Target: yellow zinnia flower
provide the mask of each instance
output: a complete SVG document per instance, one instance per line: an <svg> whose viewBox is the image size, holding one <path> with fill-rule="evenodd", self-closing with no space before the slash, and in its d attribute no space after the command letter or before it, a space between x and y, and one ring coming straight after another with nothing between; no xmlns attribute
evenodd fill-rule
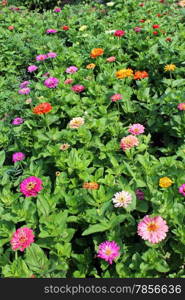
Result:
<svg viewBox="0 0 185 300"><path fill-rule="evenodd" d="M166 65L164 68L165 71L174 71L176 67L176 65L172 64L168 64L170 65Z"/></svg>
<svg viewBox="0 0 185 300"><path fill-rule="evenodd" d="M131 69L122 69L118 71L117 71L115 75L116 75L116 77L120 79L133 76L133 70Z"/></svg>
<svg viewBox="0 0 185 300"><path fill-rule="evenodd" d="M168 177L164 177L160 178L159 182L159 186L163 188L165 188L170 187L173 183L173 181Z"/></svg>
<svg viewBox="0 0 185 300"><path fill-rule="evenodd" d="M88 69L94 69L96 65L93 63L89 64L85 67Z"/></svg>

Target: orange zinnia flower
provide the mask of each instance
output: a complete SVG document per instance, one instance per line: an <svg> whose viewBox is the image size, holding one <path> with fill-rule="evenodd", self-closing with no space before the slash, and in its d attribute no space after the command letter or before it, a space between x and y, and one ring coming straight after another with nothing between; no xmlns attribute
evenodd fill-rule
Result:
<svg viewBox="0 0 185 300"><path fill-rule="evenodd" d="M122 79L124 78L133 76L133 70L131 69L122 69L118 71L117 71L115 75L116 75L117 78Z"/></svg>
<svg viewBox="0 0 185 300"><path fill-rule="evenodd" d="M95 182L87 182L83 184L83 188L87 189L91 189L95 190L99 188L99 184L98 184Z"/></svg>
<svg viewBox="0 0 185 300"><path fill-rule="evenodd" d="M150 75L145 71L136 71L134 75L134 79L136 80L146 78Z"/></svg>
<svg viewBox="0 0 185 300"><path fill-rule="evenodd" d="M93 58L97 58L95 57L100 56L104 53L104 50L101 48L96 48L92 49L90 56Z"/></svg>
<svg viewBox="0 0 185 300"><path fill-rule="evenodd" d="M44 102L46 103L42 103L33 108L33 113L38 114L44 114L50 112L52 109L52 105L51 107L50 103Z"/></svg>
<svg viewBox="0 0 185 300"><path fill-rule="evenodd" d="M96 65L93 63L89 64L85 67L88 69L94 69Z"/></svg>

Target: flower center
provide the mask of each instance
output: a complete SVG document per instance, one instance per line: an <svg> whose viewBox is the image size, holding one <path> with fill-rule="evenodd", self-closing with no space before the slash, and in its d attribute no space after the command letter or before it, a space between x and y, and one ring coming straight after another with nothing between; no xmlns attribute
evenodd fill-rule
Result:
<svg viewBox="0 0 185 300"><path fill-rule="evenodd" d="M24 243L27 239L25 236L21 236L19 239L20 244L21 243Z"/></svg>
<svg viewBox="0 0 185 300"><path fill-rule="evenodd" d="M156 224L152 223L150 223L147 228L149 232L150 230L150 232L153 231L154 232L155 231L159 228L158 227Z"/></svg>
<svg viewBox="0 0 185 300"><path fill-rule="evenodd" d="M27 190L30 190L34 188L36 184L36 183L31 182L27 184Z"/></svg>
<svg viewBox="0 0 185 300"><path fill-rule="evenodd" d="M109 256L110 255L112 254L112 250L109 248L108 247L105 251L105 254Z"/></svg>

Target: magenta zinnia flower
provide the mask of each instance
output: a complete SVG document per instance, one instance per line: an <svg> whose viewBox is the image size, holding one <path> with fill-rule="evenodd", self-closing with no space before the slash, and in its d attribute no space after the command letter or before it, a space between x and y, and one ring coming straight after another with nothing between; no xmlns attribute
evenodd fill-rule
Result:
<svg viewBox="0 0 185 300"><path fill-rule="evenodd" d="M50 58L54 58L58 55L54 52L49 52L48 54L47 52L47 57Z"/></svg>
<svg viewBox="0 0 185 300"><path fill-rule="evenodd" d="M29 81L25 81L21 83L20 86L21 90L23 88L25 88L31 83Z"/></svg>
<svg viewBox="0 0 185 300"><path fill-rule="evenodd" d="M54 88L59 84L59 80L58 79L53 77L50 77L44 81L44 85L49 88Z"/></svg>
<svg viewBox="0 0 185 300"><path fill-rule="evenodd" d="M33 230L26 227L21 228L17 229L15 233L14 233L12 238L10 242L12 247L12 250L19 250L23 252L23 251L31 245L34 241L34 237Z"/></svg>
<svg viewBox="0 0 185 300"><path fill-rule="evenodd" d="M115 102L122 99L122 95L120 94L116 94L112 96L111 97L112 102Z"/></svg>
<svg viewBox="0 0 185 300"><path fill-rule="evenodd" d="M128 149L130 149L135 146L138 146L139 142L139 140L137 139L138 138L132 135L128 135L128 136L121 139L120 146L124 151Z"/></svg>
<svg viewBox="0 0 185 300"><path fill-rule="evenodd" d="M21 152L17 152L13 154L12 156L12 160L15 164L15 162L24 160L25 156L25 154Z"/></svg>
<svg viewBox="0 0 185 300"><path fill-rule="evenodd" d="M125 35L125 31L121 30L117 30L114 32L114 36L121 37Z"/></svg>
<svg viewBox="0 0 185 300"><path fill-rule="evenodd" d="M83 91L84 91L85 87L83 85L77 84L73 86L71 87L73 88L71 88L74 92L79 93Z"/></svg>
<svg viewBox="0 0 185 300"><path fill-rule="evenodd" d="M161 217L159 216L151 217L147 215L139 222L138 227L138 235L139 235L145 240L149 241L149 242L154 244L158 243L163 240L164 240L168 231L168 227L165 220Z"/></svg>
<svg viewBox="0 0 185 300"><path fill-rule="evenodd" d="M181 193L184 197L185 195L185 184L182 184L179 188L179 193Z"/></svg>
<svg viewBox="0 0 185 300"><path fill-rule="evenodd" d="M26 197L37 196L38 192L43 189L42 185L42 181L41 179L34 176L30 176L22 181L20 185L20 190Z"/></svg>
<svg viewBox="0 0 185 300"><path fill-rule="evenodd" d="M57 12L61 12L61 8L58 8L58 7L54 9L54 12L59 13Z"/></svg>
<svg viewBox="0 0 185 300"><path fill-rule="evenodd" d="M35 65L31 65L29 66L28 66L27 70L29 70L27 71L31 73L37 70L39 68Z"/></svg>
<svg viewBox="0 0 185 300"><path fill-rule="evenodd" d="M67 68L65 72L71 74L72 74L78 71L78 68L75 66L71 66Z"/></svg>
<svg viewBox="0 0 185 300"><path fill-rule="evenodd" d="M41 55L36 56L36 60L39 61L43 61L43 60L47 59L47 55L45 54L39 54Z"/></svg>
<svg viewBox="0 0 185 300"><path fill-rule="evenodd" d="M18 93L23 95L26 94L26 95L30 93L30 88L26 87L21 89L18 91Z"/></svg>
<svg viewBox="0 0 185 300"><path fill-rule="evenodd" d="M48 34L53 34L57 33L57 30L55 29L47 29L46 32Z"/></svg>
<svg viewBox="0 0 185 300"><path fill-rule="evenodd" d="M177 108L180 110L185 110L185 103L182 103L178 104Z"/></svg>
<svg viewBox="0 0 185 300"><path fill-rule="evenodd" d="M98 257L105 260L106 261L110 264L120 255L120 251L119 253L120 248L115 241L106 241L100 244L98 249L98 253L97 257Z"/></svg>
<svg viewBox="0 0 185 300"><path fill-rule="evenodd" d="M140 27L135 27L134 30L135 32L139 32L143 29Z"/></svg>
<svg viewBox="0 0 185 300"><path fill-rule="evenodd" d="M139 124L134 124L129 127L128 132L129 132L134 135L139 135L143 133L145 128L144 127L144 126L138 123Z"/></svg>
<svg viewBox="0 0 185 300"><path fill-rule="evenodd" d="M13 126L14 125L19 125L23 123L24 121L22 118L18 117L16 118L12 121Z"/></svg>

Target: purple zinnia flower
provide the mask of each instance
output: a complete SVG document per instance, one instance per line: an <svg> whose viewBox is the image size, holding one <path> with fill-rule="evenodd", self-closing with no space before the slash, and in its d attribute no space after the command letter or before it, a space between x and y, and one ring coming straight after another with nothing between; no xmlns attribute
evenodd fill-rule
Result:
<svg viewBox="0 0 185 300"><path fill-rule="evenodd" d="M30 81L25 81L21 83L20 86L21 89L26 88L30 83Z"/></svg>
<svg viewBox="0 0 185 300"><path fill-rule="evenodd" d="M27 72L31 72L30 73L35 71L39 68L35 65L31 65L29 66L28 66L27 70L29 71Z"/></svg>
<svg viewBox="0 0 185 300"><path fill-rule="evenodd" d="M24 160L25 156L25 154L21 152L17 152L13 154L12 156L12 160L15 164L15 162Z"/></svg>
<svg viewBox="0 0 185 300"><path fill-rule="evenodd" d="M179 193L181 193L184 197L185 195L185 184L182 184L179 188Z"/></svg>
<svg viewBox="0 0 185 300"><path fill-rule="evenodd" d="M16 118L12 121L13 126L14 125L19 125L23 123L24 121L22 118L18 117Z"/></svg>
<svg viewBox="0 0 185 300"><path fill-rule="evenodd" d="M144 192L142 190L138 189L135 191L136 196L138 200L144 200Z"/></svg>
<svg viewBox="0 0 185 300"><path fill-rule="evenodd" d="M61 12L61 8L58 8L58 7L54 9L54 12L59 13L57 12Z"/></svg>
<svg viewBox="0 0 185 300"><path fill-rule="evenodd" d="M75 66L71 66L67 68L65 72L71 74L75 73L76 71L77 73L78 68Z"/></svg>
<svg viewBox="0 0 185 300"><path fill-rule="evenodd" d="M120 248L115 241L106 241L100 244L98 249L98 253L97 257L101 258L108 262L110 264L120 255L120 251L119 253Z"/></svg>
<svg viewBox="0 0 185 300"><path fill-rule="evenodd" d="M49 52L48 54L47 52L47 57L50 58L54 58L58 55L54 52Z"/></svg>
<svg viewBox="0 0 185 300"><path fill-rule="evenodd" d="M45 54L39 54L41 55L36 56L36 60L39 61L43 61L43 60L47 59L47 55Z"/></svg>
<svg viewBox="0 0 185 300"><path fill-rule="evenodd" d="M18 91L18 93L23 95L26 94L26 95L30 93L30 88L26 87L21 89Z"/></svg>
<svg viewBox="0 0 185 300"><path fill-rule="evenodd" d="M47 29L46 32L48 34L53 34L57 33L57 30L55 29Z"/></svg>
<svg viewBox="0 0 185 300"><path fill-rule="evenodd" d="M44 81L44 85L48 87L49 88L54 88L58 85L59 81L58 79L53 77L50 77Z"/></svg>
<svg viewBox="0 0 185 300"><path fill-rule="evenodd" d="M83 91L84 91L85 87L83 85L77 84L73 86L71 87L73 88L71 88L74 92L79 93Z"/></svg>

